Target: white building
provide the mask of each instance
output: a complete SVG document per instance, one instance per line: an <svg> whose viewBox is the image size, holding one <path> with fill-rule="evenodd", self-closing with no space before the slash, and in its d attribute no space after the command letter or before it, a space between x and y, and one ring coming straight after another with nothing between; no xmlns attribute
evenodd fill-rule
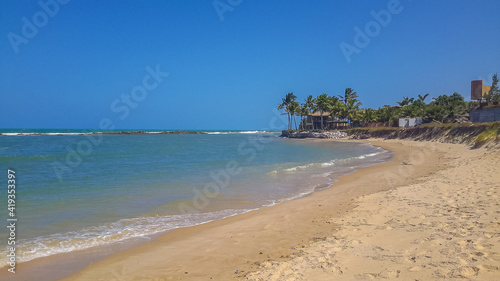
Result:
<svg viewBox="0 0 500 281"><path fill-rule="evenodd" d="M399 127L414 127L423 123L423 122L422 118L399 118Z"/></svg>

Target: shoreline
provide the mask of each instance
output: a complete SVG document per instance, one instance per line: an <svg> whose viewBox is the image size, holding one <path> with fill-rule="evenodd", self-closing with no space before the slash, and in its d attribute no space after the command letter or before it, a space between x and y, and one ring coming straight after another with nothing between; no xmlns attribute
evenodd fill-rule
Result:
<svg viewBox="0 0 500 281"><path fill-rule="evenodd" d="M245 274L258 269L258 265L269 260L285 260L310 242L330 235L338 230L338 226L327 222L333 216L341 216L354 206L353 201L360 196L390 189L411 182L442 168L445 161L441 153L434 151L433 146L412 142L415 150L411 153L398 141L391 142L376 140L369 140L372 144L394 152L394 158L389 162L367 167L345 176L340 177L330 188L316 192L306 197L201 225L171 231L152 241L112 255L89 266L63 280L85 280L99 278L115 278L122 275L126 280L137 278L169 278L166 280L197 280L208 276L217 280L237 277L242 279ZM402 165L402 161L408 161L410 154L425 156L419 165Z"/></svg>
<svg viewBox="0 0 500 281"><path fill-rule="evenodd" d="M165 234L174 230L170 230L166 232L152 234L142 237L137 237L127 240L80 250L76 251L59 253L20 263L19 264L23 269L14 276L13 280L27 280L25 278L35 277L39 280L57 280L60 278L64 278L83 269L92 263L102 260L109 256L152 241ZM302 199L322 190L330 188L332 181L323 186L317 187L309 192L297 194L293 196L277 200L278 203L271 203L247 210L243 213L233 214L226 217L238 216L246 213L255 211L259 209L271 207L290 201ZM330 178L335 182L337 178L353 173L370 166L380 164L372 161L389 161L392 157L392 153L387 151L384 152L376 149L377 154L383 153L385 156L377 160L373 160L352 166L350 171L344 171L332 174L336 179ZM190 228L224 219L224 217L189 226L184 226L181 228ZM308 139L301 141L310 142L322 142L328 140L320 139ZM49 274L38 274L42 269ZM338 140L338 142L351 142L348 140ZM4 276L0 273L0 279ZM368 156L374 156L369 153Z"/></svg>

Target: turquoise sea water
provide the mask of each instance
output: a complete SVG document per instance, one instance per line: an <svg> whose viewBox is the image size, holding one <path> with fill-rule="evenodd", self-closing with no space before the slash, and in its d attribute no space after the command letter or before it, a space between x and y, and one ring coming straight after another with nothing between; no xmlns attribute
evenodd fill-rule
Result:
<svg viewBox="0 0 500 281"><path fill-rule="evenodd" d="M25 130L18 136L19 130L0 130L0 167L3 171L5 184L0 193L0 219L7 219L7 168L16 171L16 212L18 220L17 243L18 262L22 262L59 253L70 252L151 235L226 217L300 197L329 186L338 176L349 173L361 167L386 161L393 155L383 149L360 143L280 139L277 132L237 131L209 132L203 135L77 135L83 131L67 130ZM0 229L1 243L6 246L7 228ZM32 133L43 133L46 135L29 135ZM0 257L6 257L6 251Z"/></svg>

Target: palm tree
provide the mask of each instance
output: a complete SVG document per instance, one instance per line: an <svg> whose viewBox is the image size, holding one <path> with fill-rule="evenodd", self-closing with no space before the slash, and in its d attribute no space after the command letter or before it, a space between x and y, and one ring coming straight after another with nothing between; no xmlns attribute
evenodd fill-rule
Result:
<svg viewBox="0 0 500 281"><path fill-rule="evenodd" d="M423 96L419 94L418 95L419 100L424 101L425 101L425 100L429 95L429 93L428 93L424 95Z"/></svg>
<svg viewBox="0 0 500 281"><path fill-rule="evenodd" d="M361 114L361 120L364 124L376 121L378 117L377 115L377 111L368 107L360 112Z"/></svg>
<svg viewBox="0 0 500 281"><path fill-rule="evenodd" d="M412 103L413 103L414 99L415 98L403 97L403 100L399 102L397 102L398 105L402 107L403 107Z"/></svg>
<svg viewBox="0 0 500 281"><path fill-rule="evenodd" d="M309 95L305 101L305 104L304 104L307 109L309 109L309 111L314 111L316 101L315 100L312 95Z"/></svg>
<svg viewBox="0 0 500 281"><path fill-rule="evenodd" d="M288 130L291 130L292 126L292 121L290 111L290 107L293 102L295 102L296 98L292 91L285 96L285 98L282 98L282 103L278 105L278 110L284 109L287 114L288 118Z"/></svg>
<svg viewBox="0 0 500 281"><path fill-rule="evenodd" d="M300 129L305 130L304 123L305 125L305 121L303 117L306 116L306 117L310 114L310 110L308 106L307 107L307 99L305 104L301 104L300 111L301 122L300 123L302 128Z"/></svg>
<svg viewBox="0 0 500 281"><path fill-rule="evenodd" d="M291 116L292 120L292 123L295 123L295 129L297 129L297 127L295 115L296 113L300 113L300 106L298 102L294 101L292 101L289 105L289 112Z"/></svg>
<svg viewBox="0 0 500 281"><path fill-rule="evenodd" d="M377 120L380 122L392 122L399 118L399 109L395 107L392 107L388 105L384 105L384 106L378 109L376 115L377 113Z"/></svg>
<svg viewBox="0 0 500 281"><path fill-rule="evenodd" d="M347 118L350 122L354 118L359 110L360 105L361 107L361 102L359 102L357 93L351 88L346 88L344 94L344 96L339 95L340 99L344 104L343 109L342 106L340 112L339 116L343 118Z"/></svg>
<svg viewBox="0 0 500 281"><path fill-rule="evenodd" d="M290 129L290 119L289 112L287 110L287 102L286 104L285 99L282 98L282 103L278 105L278 110L284 110L286 112L288 119L288 129ZM280 114L283 115L285 114Z"/></svg>
<svg viewBox="0 0 500 281"><path fill-rule="evenodd" d="M359 107L363 104L354 98L347 100L347 103L345 104L346 110L346 114L349 121L349 123L357 116L359 109Z"/></svg>
<svg viewBox="0 0 500 281"><path fill-rule="evenodd" d="M329 110L330 106L330 102L327 94L325 93L322 94L316 98L316 102L317 110L321 111L320 112L321 120L321 129L324 129L323 117L323 113Z"/></svg>
<svg viewBox="0 0 500 281"><path fill-rule="evenodd" d="M343 102L341 102L339 98L334 96L330 96L332 97L329 97L330 102L329 106L330 116L334 119L339 119L342 115L344 111L345 106Z"/></svg>
<svg viewBox="0 0 500 281"><path fill-rule="evenodd" d="M358 96L356 92L351 88L346 88L344 94L344 96L338 95L340 99L344 104L347 104L348 100L352 99L356 99Z"/></svg>
<svg viewBox="0 0 500 281"><path fill-rule="evenodd" d="M307 116L312 112L316 112L317 110L316 103L316 99L311 95L309 95L305 100L305 102L302 109L303 116L306 116L306 120L307 120ZM304 127L303 129L305 129Z"/></svg>
<svg viewBox="0 0 500 281"><path fill-rule="evenodd" d="M399 113L399 117L404 118L410 118L421 117L423 116L425 112L424 113L425 106L421 106L415 102L415 103L412 104L401 108ZM417 100L417 101L422 102L421 100Z"/></svg>

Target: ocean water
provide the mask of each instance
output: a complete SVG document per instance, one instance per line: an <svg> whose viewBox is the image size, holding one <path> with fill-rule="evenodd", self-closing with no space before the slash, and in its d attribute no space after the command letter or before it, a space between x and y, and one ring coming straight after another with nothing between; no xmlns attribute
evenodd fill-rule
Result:
<svg viewBox="0 0 500 281"><path fill-rule="evenodd" d="M60 253L71 252L133 239L145 238L177 228L200 224L301 197L321 189L327 188L341 175L350 173L362 167L386 161L392 157L392 153L365 143L335 142L312 140L292 140L279 138L277 132L245 131L211 131L201 135L81 135L77 133L91 131L59 130L22 130L2 130L0 138L0 168L4 177L4 187L0 191L0 219L7 220L7 168L16 171L17 262L23 262ZM6 265L8 229L3 226L0 230L0 264Z"/></svg>

